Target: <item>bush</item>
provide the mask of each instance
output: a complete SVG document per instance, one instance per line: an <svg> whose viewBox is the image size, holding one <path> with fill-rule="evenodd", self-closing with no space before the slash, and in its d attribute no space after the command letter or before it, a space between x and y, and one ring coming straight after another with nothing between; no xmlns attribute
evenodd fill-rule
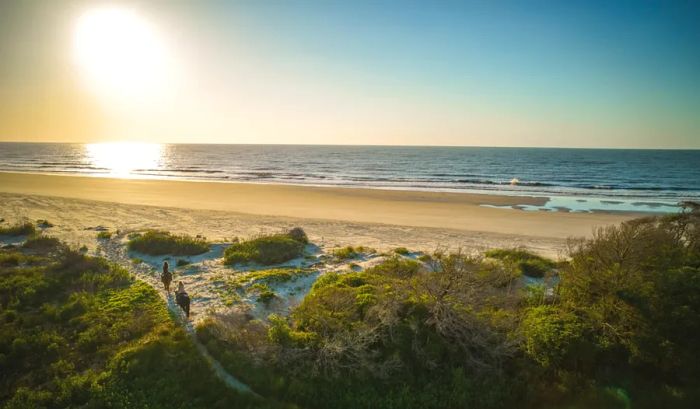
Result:
<svg viewBox="0 0 700 409"><path fill-rule="evenodd" d="M433 259L431 255L427 254L421 254L418 258L418 260L424 263L427 263L432 261Z"/></svg>
<svg viewBox="0 0 700 409"><path fill-rule="evenodd" d="M352 246L347 246L345 247L339 248L332 251L333 256L340 260L352 259L358 256L358 254Z"/></svg>
<svg viewBox="0 0 700 409"><path fill-rule="evenodd" d="M109 239L112 237L113 233L108 231L101 231L97 233L97 239Z"/></svg>
<svg viewBox="0 0 700 409"><path fill-rule="evenodd" d="M393 250L394 252L395 253L399 255L409 255L410 253L410 252L407 248L403 247L398 247Z"/></svg>
<svg viewBox="0 0 700 409"><path fill-rule="evenodd" d="M139 235L131 238L128 244L129 250L136 251L141 253L155 256L168 254L171 255L196 255L204 253L209 250L209 245L204 239L196 238L186 235L175 235L164 231L151 230Z"/></svg>
<svg viewBox="0 0 700 409"><path fill-rule="evenodd" d="M0 236L4 235L7 236L16 236L31 235L35 233L36 231L35 225L29 222L19 223L12 226L4 227L0 227Z"/></svg>
<svg viewBox="0 0 700 409"><path fill-rule="evenodd" d="M583 325L576 315L551 306L542 305L530 308L526 313L522 326L526 352L530 356L540 364L546 367L559 364L568 354L574 353L576 344L580 342L583 337Z"/></svg>
<svg viewBox="0 0 700 409"><path fill-rule="evenodd" d="M386 259L381 263L366 270L367 274L378 274L388 276L404 278L410 277L414 275L421 269L421 264L413 260L401 258L402 257L394 256Z"/></svg>
<svg viewBox="0 0 700 409"><path fill-rule="evenodd" d="M224 251L224 264L229 265L252 262L258 263L264 265L278 264L302 256L305 245L303 242L294 239L286 234L278 234L280 235L264 236L233 244Z"/></svg>
<svg viewBox="0 0 700 409"><path fill-rule="evenodd" d="M294 227L287 232L287 235L291 238L299 242L306 244L309 242L308 238L304 230L300 227Z"/></svg>
<svg viewBox="0 0 700 409"><path fill-rule="evenodd" d="M61 242L57 238L38 235L30 238L23 243L22 248L29 249L44 252L50 251L57 248L61 246Z"/></svg>
<svg viewBox="0 0 700 409"><path fill-rule="evenodd" d="M486 252L485 256L499 260L514 265L519 272L530 277L541 278L549 271L553 269L557 264L552 261L542 257L523 249L494 249Z"/></svg>
<svg viewBox="0 0 700 409"><path fill-rule="evenodd" d="M185 259L178 259L176 263L176 266L179 267L185 266L190 264L190 261L189 261Z"/></svg>

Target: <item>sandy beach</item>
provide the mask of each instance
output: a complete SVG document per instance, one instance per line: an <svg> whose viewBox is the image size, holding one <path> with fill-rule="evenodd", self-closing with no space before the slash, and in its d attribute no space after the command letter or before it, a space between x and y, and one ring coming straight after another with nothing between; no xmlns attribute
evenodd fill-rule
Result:
<svg viewBox="0 0 700 409"><path fill-rule="evenodd" d="M616 223L638 216L634 214L543 212L528 212L517 210L487 208L479 205L542 204L546 199L471 194L309 187L285 185L122 179L7 173L0 173L0 199L3 203L0 217L10 220L23 217L49 219L56 225L51 233L71 242L86 244L94 240L94 231L84 230L97 226L126 230L161 228L188 234L201 234L213 240L221 240L235 236L244 237L297 225L304 227L312 239L326 246L367 245L380 249L404 246L417 250L431 251L440 246L476 249L523 246L548 256L560 256L568 237L589 236L595 227Z"/></svg>

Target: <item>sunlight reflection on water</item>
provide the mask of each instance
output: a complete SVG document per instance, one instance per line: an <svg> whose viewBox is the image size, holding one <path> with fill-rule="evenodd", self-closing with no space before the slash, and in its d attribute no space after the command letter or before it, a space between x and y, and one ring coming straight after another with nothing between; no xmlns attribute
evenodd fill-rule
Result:
<svg viewBox="0 0 700 409"><path fill-rule="evenodd" d="M108 171L110 176L125 178L133 178L140 177L132 172L159 168L162 163L164 151L162 144L140 143L116 142L114 143L106 143L86 144L85 147L87 157L93 166L97 168L102 168Z"/></svg>

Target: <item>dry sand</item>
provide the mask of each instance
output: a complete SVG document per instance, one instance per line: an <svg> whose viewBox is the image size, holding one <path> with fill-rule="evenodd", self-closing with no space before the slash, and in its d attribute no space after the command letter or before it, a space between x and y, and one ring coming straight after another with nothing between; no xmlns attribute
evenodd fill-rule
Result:
<svg viewBox="0 0 700 409"><path fill-rule="evenodd" d="M544 212L527 212L518 210L487 208L479 205L544 204L545 198L516 198L505 196L452 193L418 192L365 189L307 187L283 185L123 179L8 173L0 173L0 217L10 220L26 217L32 219L47 219L54 223L51 233L72 243L92 245L96 231L86 229L97 226L126 230L160 228L180 233L201 234L212 240L220 240L235 236L244 237L301 225L313 240L324 247L347 245L367 245L381 250L402 246L417 250L431 251L440 246L452 248L461 247L478 249L523 246L548 256L559 256L568 237L588 236L595 227L612 224L638 216L633 214Z"/></svg>

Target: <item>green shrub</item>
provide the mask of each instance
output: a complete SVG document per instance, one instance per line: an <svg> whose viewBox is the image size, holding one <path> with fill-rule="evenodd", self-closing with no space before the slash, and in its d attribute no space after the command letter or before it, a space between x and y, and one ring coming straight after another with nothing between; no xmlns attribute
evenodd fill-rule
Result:
<svg viewBox="0 0 700 409"><path fill-rule="evenodd" d="M179 267L185 266L190 264L190 261L186 259L178 259L176 263L176 266Z"/></svg>
<svg viewBox="0 0 700 409"><path fill-rule="evenodd" d="M398 247L394 249L393 252L399 255L409 255L410 253L410 252L407 248L403 247Z"/></svg>
<svg viewBox="0 0 700 409"><path fill-rule="evenodd" d="M413 276L420 270L421 264L413 260L402 258L395 255L386 259L381 263L366 270L367 274L378 274L388 276L399 277L404 278Z"/></svg>
<svg viewBox="0 0 700 409"><path fill-rule="evenodd" d="M22 256L21 254L15 253L0 253L0 266L5 267L14 266L18 266L23 257Z"/></svg>
<svg viewBox="0 0 700 409"><path fill-rule="evenodd" d="M563 311L553 306L542 305L528 309L522 324L526 352L538 363L546 367L558 364L569 354L574 354L576 344L580 342L583 337L583 323L572 313Z"/></svg>
<svg viewBox="0 0 700 409"><path fill-rule="evenodd" d="M0 236L4 235L7 236L16 236L31 235L35 233L36 229L34 225L30 222L23 223L19 223L12 226L4 227L0 226Z"/></svg>
<svg viewBox="0 0 700 409"><path fill-rule="evenodd" d="M28 249L44 252L50 251L57 248L61 246L61 242L57 238L39 235L31 237L24 242L22 246L23 248Z"/></svg>
<svg viewBox="0 0 700 409"><path fill-rule="evenodd" d="M287 232L287 236L299 242L306 244L309 242L307 235L304 230L300 227L294 227Z"/></svg>
<svg viewBox="0 0 700 409"><path fill-rule="evenodd" d="M296 240L285 234L264 236L233 244L224 251L224 263L228 265L253 262L265 265L277 264L285 262L303 255L304 243Z"/></svg>
<svg viewBox="0 0 700 409"><path fill-rule="evenodd" d="M342 260L354 258L358 256L358 254L352 246L347 246L345 247L339 248L332 251L333 257L334 255L337 259Z"/></svg>
<svg viewBox="0 0 700 409"><path fill-rule="evenodd" d="M267 304L273 299L276 295L272 289L266 284L262 283L256 283L249 288L249 291L252 292L257 293L257 301Z"/></svg>
<svg viewBox="0 0 700 409"><path fill-rule="evenodd" d="M112 237L113 233L108 231L101 231L97 233L97 239L109 239Z"/></svg>
<svg viewBox="0 0 700 409"><path fill-rule="evenodd" d="M499 260L514 265L519 272L527 276L538 278L542 277L556 266L555 262L532 253L525 249L493 249L486 252L484 256Z"/></svg>
<svg viewBox="0 0 700 409"><path fill-rule="evenodd" d="M289 347L305 347L313 344L317 342L319 338L318 335L312 332L296 331L291 329L284 318L276 314L272 314L267 318L270 325L268 331L268 338L274 343Z"/></svg>
<svg viewBox="0 0 700 409"><path fill-rule="evenodd" d="M209 246L207 242L200 238L196 238L186 235L175 235L164 231L150 230L140 235L131 238L128 244L129 250L136 251L141 253L155 256L168 254L175 255L196 255L204 253L209 250Z"/></svg>

